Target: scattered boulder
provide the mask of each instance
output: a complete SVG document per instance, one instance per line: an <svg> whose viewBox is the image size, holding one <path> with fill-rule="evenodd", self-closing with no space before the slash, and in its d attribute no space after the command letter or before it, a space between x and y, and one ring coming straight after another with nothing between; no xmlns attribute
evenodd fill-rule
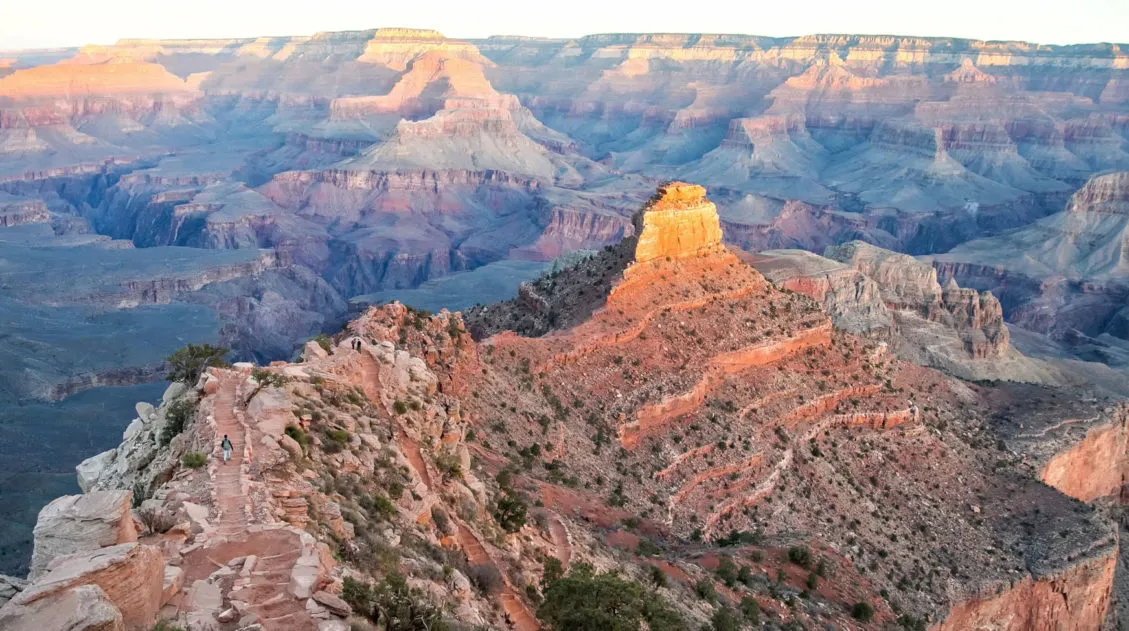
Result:
<svg viewBox="0 0 1129 631"><path fill-rule="evenodd" d="M28 583L26 580L15 577L0 574L0 608L21 591L27 587Z"/></svg>
<svg viewBox="0 0 1129 631"><path fill-rule="evenodd" d="M347 617L352 614L352 609L346 602L339 597L323 590L313 592L312 599L323 606L332 613L341 617Z"/></svg>
<svg viewBox="0 0 1129 631"><path fill-rule="evenodd" d="M187 385L182 382L172 382L166 389L162 397L162 403L167 404L183 395L188 389Z"/></svg>
<svg viewBox="0 0 1129 631"><path fill-rule="evenodd" d="M103 477L115 460L117 455L117 449L111 449L86 459L76 466L76 472L80 489L85 493L90 492L99 479Z"/></svg>
<svg viewBox="0 0 1129 631"><path fill-rule="evenodd" d="M14 598L8 605L28 607L44 599L55 598L76 587L91 585L99 587L106 598L120 613L125 629L148 629L153 623L160 608L164 581L164 562L158 548L134 543L126 543L105 548L58 558L51 564L50 571L39 578Z"/></svg>
<svg viewBox="0 0 1129 631"><path fill-rule="evenodd" d="M34 580L44 572L51 561L63 556L136 541L138 536L131 511L132 493L128 491L97 491L82 495L63 496L51 502L40 511L34 531L34 546L29 577Z"/></svg>
<svg viewBox="0 0 1129 631"><path fill-rule="evenodd" d="M162 606L172 600L175 595L180 592L184 582L184 570L180 567L168 565L164 568L164 574L162 586L162 593L161 602Z"/></svg>
<svg viewBox="0 0 1129 631"><path fill-rule="evenodd" d="M82 585L47 595L26 604L13 604L0 609L0 629L7 631L124 631L126 627L121 613L108 598L104 591L97 585Z"/></svg>
<svg viewBox="0 0 1129 631"><path fill-rule="evenodd" d="M292 568L289 589L291 594L300 599L306 599L330 582L330 576L335 564L330 550L326 544L318 542L315 538L304 532L300 533L302 552Z"/></svg>
<svg viewBox="0 0 1129 631"><path fill-rule="evenodd" d="M153 405L147 402L136 402L135 407L139 419L145 423L149 423L153 421L155 417L155 409Z"/></svg>

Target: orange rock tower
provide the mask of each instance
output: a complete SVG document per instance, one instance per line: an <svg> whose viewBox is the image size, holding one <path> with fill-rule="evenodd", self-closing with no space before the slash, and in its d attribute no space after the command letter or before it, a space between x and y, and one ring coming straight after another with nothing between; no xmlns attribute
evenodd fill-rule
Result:
<svg viewBox="0 0 1129 631"><path fill-rule="evenodd" d="M722 234L716 206L705 198L705 187L683 182L670 182L660 187L651 202L634 219L638 239L634 261L641 263L666 257L683 258L697 255L714 249L720 246Z"/></svg>

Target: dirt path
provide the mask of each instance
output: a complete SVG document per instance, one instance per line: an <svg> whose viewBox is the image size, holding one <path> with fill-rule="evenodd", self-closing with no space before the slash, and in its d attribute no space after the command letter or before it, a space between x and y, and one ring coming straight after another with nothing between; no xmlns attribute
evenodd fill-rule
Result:
<svg viewBox="0 0 1129 631"><path fill-rule="evenodd" d="M456 521L457 527L457 539L467 557L468 563L475 565L488 565L494 567L502 578L502 583L498 597L501 602L507 618L516 631L538 631L540 626L536 619L513 589L505 575L497 566L477 537L461 522Z"/></svg>
<svg viewBox="0 0 1129 631"><path fill-rule="evenodd" d="M550 524L549 522L550 531L556 550L556 557L561 563L563 568L567 568L571 559L572 550L567 529L562 521L555 513L549 513Z"/></svg>
<svg viewBox="0 0 1129 631"><path fill-rule="evenodd" d="M248 524L247 509L247 498L243 490L242 477L242 466L244 461L245 441L245 428L235 417L237 378L229 376L222 380L214 402L213 412L216 425L217 442L215 452L215 467L214 480L218 517L218 534L223 537L239 536L246 533ZM223 463L219 443L226 434L233 445L232 455L228 463Z"/></svg>
<svg viewBox="0 0 1129 631"><path fill-rule="evenodd" d="M224 376L215 397L213 411L217 435L213 473L217 515L217 537L215 541L185 557L184 564L188 584L208 576L219 567L238 557L254 556L256 561L248 574L246 584L232 590L231 598L245 602L259 618L263 631L316 631L317 625L307 613L303 603L289 593L292 570L302 550L297 535L285 529L263 530L249 518L249 501L245 491L246 427L239 417L236 391L242 375L234 373ZM223 463L219 445L225 433L233 445L232 456L227 463Z"/></svg>
<svg viewBox="0 0 1129 631"><path fill-rule="evenodd" d="M401 431L398 441L406 458L419 475L424 484L430 489L432 488L432 482L424 462L421 451L417 443Z"/></svg>
<svg viewBox="0 0 1129 631"><path fill-rule="evenodd" d="M378 368L375 360L369 352L365 351L360 351L361 362L362 382L361 386L364 394L374 405L380 405L381 399L378 384Z"/></svg>

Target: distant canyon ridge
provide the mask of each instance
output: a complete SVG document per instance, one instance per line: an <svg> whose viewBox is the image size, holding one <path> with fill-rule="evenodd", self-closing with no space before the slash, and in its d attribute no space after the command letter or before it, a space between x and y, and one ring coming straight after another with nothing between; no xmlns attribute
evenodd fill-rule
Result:
<svg viewBox="0 0 1129 631"><path fill-rule="evenodd" d="M1128 293L1115 278L1094 291L1081 274L1048 299L1044 277L1005 274L1006 261L985 266L972 247L961 262L946 253L972 240L995 237L1059 212L1093 174L1129 168L1129 47L1113 44L1062 46L913 37L826 35L786 38L697 34L607 34L564 40L512 37L459 41L428 30L380 29L301 36L221 40L123 40L111 46L5 53L0 64L0 310L12 325L0 343L0 398L59 399L88 387L142 381L155 375L162 357L187 341L215 340L259 361L290 356L296 342L345 322L351 302L372 302L432 280L473 270L489 289L465 291L457 307L504 298L543 263L577 250L597 249L633 233L630 216L662 180L682 179L703 185L717 205L727 241L749 250L796 248L814 251L856 239L914 255L942 254L941 274L1003 294L1005 315L1040 329L1029 300L1118 300ZM1128 335L1118 308L1107 307L1102 321L1044 330L1058 337Z"/></svg>

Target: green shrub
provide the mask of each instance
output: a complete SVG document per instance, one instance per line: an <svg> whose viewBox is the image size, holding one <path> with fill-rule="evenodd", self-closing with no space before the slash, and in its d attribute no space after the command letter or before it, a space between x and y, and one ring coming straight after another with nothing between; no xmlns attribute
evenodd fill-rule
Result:
<svg viewBox="0 0 1129 631"><path fill-rule="evenodd" d="M740 607L742 614L746 621L755 627L760 623L760 608L758 603L752 596L744 596L740 603Z"/></svg>
<svg viewBox="0 0 1129 631"><path fill-rule="evenodd" d="M174 438L182 432L190 419L194 417L196 410L196 404L188 399L178 399L169 405L165 411L166 422L160 433L159 440L160 446L165 447L169 445Z"/></svg>
<svg viewBox="0 0 1129 631"><path fill-rule="evenodd" d="M378 494L374 496L365 495L358 498L358 504L365 509L371 518L383 521L386 521L396 514L397 508L393 502L383 495Z"/></svg>
<svg viewBox="0 0 1129 631"><path fill-rule="evenodd" d="M795 546L788 549L788 560L795 564L805 568L809 567L812 559L810 549L805 546Z"/></svg>
<svg viewBox="0 0 1129 631"><path fill-rule="evenodd" d="M651 583L656 587L666 587L668 583L666 574L658 565L651 565L649 571Z"/></svg>
<svg viewBox="0 0 1129 631"><path fill-rule="evenodd" d="M450 631L451 627L443 618L441 609L431 602L426 593L419 589L409 587L404 575L393 569L384 579L374 584L358 581L350 577L344 579L341 596L353 609L356 614L374 622L386 631Z"/></svg>
<svg viewBox="0 0 1129 631"><path fill-rule="evenodd" d="M703 578L696 582L694 586L695 594L700 598L711 603L715 602L716 598L716 590L713 581L707 578Z"/></svg>
<svg viewBox="0 0 1129 631"><path fill-rule="evenodd" d="M737 564L728 556L720 556L716 573L726 586L731 588L735 586L737 582L738 572Z"/></svg>
<svg viewBox="0 0 1129 631"><path fill-rule="evenodd" d="M711 618L710 627L711 631L737 631L742 627L741 622L735 614L727 607L721 607L716 610Z"/></svg>
<svg viewBox="0 0 1129 631"><path fill-rule="evenodd" d="M517 533L526 522L527 516L527 507L525 502L521 497L511 490L507 490L497 501L492 510L492 514L501 528L509 533Z"/></svg>
<svg viewBox="0 0 1129 631"><path fill-rule="evenodd" d="M189 344L166 358L167 368L166 378L169 382L182 381L193 387L205 369L209 367L224 367L228 365L223 358L229 353L228 349L207 344L201 345Z"/></svg>
<svg viewBox="0 0 1129 631"><path fill-rule="evenodd" d="M636 554L643 557L650 557L657 556L662 553L662 549L650 539L645 537L641 537L636 548Z"/></svg>
<svg viewBox="0 0 1129 631"><path fill-rule="evenodd" d="M304 452L307 450L309 443L309 436L307 432L299 426L291 424L287 426L284 431L286 435L299 444Z"/></svg>
<svg viewBox="0 0 1129 631"><path fill-rule="evenodd" d="M461 463L459 458L456 454L446 451L437 456L435 460L435 464L437 468L446 480L458 479L462 478L463 473Z"/></svg>
<svg viewBox="0 0 1129 631"><path fill-rule="evenodd" d="M349 443L350 439L350 435L348 431L341 429L329 429L324 433L330 440L344 445Z"/></svg>
<svg viewBox="0 0 1129 631"><path fill-rule="evenodd" d="M595 573L590 565L577 562L566 576L552 582L544 592L542 602L537 611L537 616L547 628L555 631L622 630L640 629L644 622L651 631L686 631L688 627L685 622L665 600L636 582L624 579L614 572Z"/></svg>
<svg viewBox="0 0 1129 631"><path fill-rule="evenodd" d="M737 581L749 587L751 587L753 583L753 574L750 567L742 565L738 570L736 577Z"/></svg>
<svg viewBox="0 0 1129 631"><path fill-rule="evenodd" d="M179 626L168 620L158 620L150 629L150 631L186 631L184 628Z"/></svg>
<svg viewBox="0 0 1129 631"><path fill-rule="evenodd" d="M541 583L542 590L546 590L554 582L564 576L563 565L559 559L555 557L547 556L543 558L543 567Z"/></svg>
<svg viewBox="0 0 1129 631"><path fill-rule="evenodd" d="M393 408L396 414L399 415L406 413L408 411L408 407L406 403L400 400L396 400L393 405Z"/></svg>
<svg viewBox="0 0 1129 631"><path fill-rule="evenodd" d="M322 432L326 440L322 442L321 448L328 453L337 453L343 450L349 443L350 436L347 431L339 429L326 429Z"/></svg>
<svg viewBox="0 0 1129 631"><path fill-rule="evenodd" d="M328 336L324 334L319 334L312 339L327 353L332 354L333 350L332 340Z"/></svg>
<svg viewBox="0 0 1129 631"><path fill-rule="evenodd" d="M182 462L183 466L194 469L200 468L206 464L207 460L207 456L201 452L186 452L182 458Z"/></svg>
<svg viewBox="0 0 1129 631"><path fill-rule="evenodd" d="M851 611L851 616L854 618L863 622L869 622L873 619L874 611L872 606L865 602L858 602L853 605Z"/></svg>

